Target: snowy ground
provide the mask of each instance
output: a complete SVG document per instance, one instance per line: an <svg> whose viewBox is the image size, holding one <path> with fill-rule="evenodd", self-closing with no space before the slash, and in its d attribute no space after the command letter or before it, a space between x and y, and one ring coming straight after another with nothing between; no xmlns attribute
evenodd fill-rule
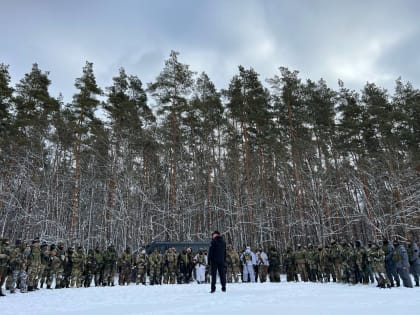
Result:
<svg viewBox="0 0 420 315"><path fill-rule="evenodd" d="M132 285L123 287L106 287L53 290L41 289L40 291L23 294L19 293L0 298L0 315L7 315L31 314L36 315L93 315L97 314L104 315L118 314L123 315L146 314L180 314L184 315L193 314L231 315L258 314L287 314L312 315L316 314L347 315L376 315L419 314L420 306L420 288L411 289L405 288L379 289L372 285L367 286L359 285L354 286L331 283L327 284L315 283L283 283L228 284L226 293L221 292L218 284L216 293L209 294L210 284L204 284L145 286Z"/></svg>

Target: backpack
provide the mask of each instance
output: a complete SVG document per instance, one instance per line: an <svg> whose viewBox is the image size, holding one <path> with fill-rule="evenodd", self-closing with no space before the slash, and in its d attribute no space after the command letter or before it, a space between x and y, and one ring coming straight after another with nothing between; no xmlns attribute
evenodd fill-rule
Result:
<svg viewBox="0 0 420 315"><path fill-rule="evenodd" d="M251 253L247 252L245 252L243 256L243 262L246 264L252 260L252 258Z"/></svg>

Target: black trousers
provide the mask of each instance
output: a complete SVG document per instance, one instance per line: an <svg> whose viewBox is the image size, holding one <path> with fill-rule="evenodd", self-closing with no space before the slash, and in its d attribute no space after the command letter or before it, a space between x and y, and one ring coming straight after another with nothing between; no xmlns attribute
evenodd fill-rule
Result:
<svg viewBox="0 0 420 315"><path fill-rule="evenodd" d="M216 282L217 272L219 273L220 280L222 288L226 288L226 281L225 264L223 263L212 263L211 266L211 277L212 275L211 282L211 290L215 290L216 286Z"/></svg>

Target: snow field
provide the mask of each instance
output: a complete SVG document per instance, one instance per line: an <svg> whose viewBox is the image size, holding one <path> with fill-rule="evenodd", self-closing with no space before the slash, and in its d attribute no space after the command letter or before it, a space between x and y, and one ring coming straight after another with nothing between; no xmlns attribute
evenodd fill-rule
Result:
<svg viewBox="0 0 420 315"><path fill-rule="evenodd" d="M98 314L103 315L166 314L221 314L237 315L252 314L287 314L312 315L316 314L347 315L392 315L408 313L417 315L420 308L420 288L411 289L405 288L379 289L372 285L347 285L331 283L282 283L250 283L228 284L226 293L221 292L219 283L214 294L210 294L210 284L202 284L145 286L132 284L128 286L77 288L54 290L42 289L38 291L24 294L18 293L13 295L9 294L0 300L0 315L29 315L87 315Z"/></svg>

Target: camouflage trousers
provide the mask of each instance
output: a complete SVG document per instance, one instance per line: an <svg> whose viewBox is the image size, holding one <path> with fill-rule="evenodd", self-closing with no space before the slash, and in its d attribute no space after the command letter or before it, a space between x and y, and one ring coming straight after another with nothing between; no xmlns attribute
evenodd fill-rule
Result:
<svg viewBox="0 0 420 315"><path fill-rule="evenodd" d="M138 267L137 272L136 279L136 283L137 285L140 284L140 283L145 285L146 283L146 268L142 267Z"/></svg>
<svg viewBox="0 0 420 315"><path fill-rule="evenodd" d="M16 288L20 288L20 292L22 293L26 293L28 285L27 282L28 279L26 271L22 269L22 270L16 269L18 270L13 270L8 278L7 277L6 287L8 287L11 293L15 292Z"/></svg>
<svg viewBox="0 0 420 315"><path fill-rule="evenodd" d="M83 274L82 270L76 267L73 267L71 274L70 287L74 287L75 286L78 288L82 286Z"/></svg>
<svg viewBox="0 0 420 315"><path fill-rule="evenodd" d="M41 265L39 273L39 277L40 283L41 288L42 288L44 283L47 283L48 276L51 271L49 267L44 265Z"/></svg>
<svg viewBox="0 0 420 315"><path fill-rule="evenodd" d="M228 265L227 267L227 271L226 273L227 277L227 281L228 283L232 283L232 278L235 283L237 283L239 280L238 274L240 274L239 266L237 265Z"/></svg>
<svg viewBox="0 0 420 315"><path fill-rule="evenodd" d="M258 275L261 283L262 283L266 282L267 278L267 274L268 266L264 265L259 265L258 268Z"/></svg>
<svg viewBox="0 0 420 315"><path fill-rule="evenodd" d="M129 285L131 281L130 282L131 270L131 266L127 265L128 266L122 266L121 270L119 274L119 279L118 281L119 285L125 285L125 284Z"/></svg>
<svg viewBox="0 0 420 315"><path fill-rule="evenodd" d="M295 268L291 266L290 266L286 267L287 282L298 281L298 276L297 276Z"/></svg>
<svg viewBox="0 0 420 315"><path fill-rule="evenodd" d="M271 266L269 268L269 278L270 282L279 282L281 281L280 276L280 271L279 267L275 267Z"/></svg>
<svg viewBox="0 0 420 315"><path fill-rule="evenodd" d="M36 289L38 285L40 264L31 264L28 268L28 286L33 288Z"/></svg>
<svg viewBox="0 0 420 315"><path fill-rule="evenodd" d="M332 265L333 269L333 279L335 278L337 282L341 283L343 278L343 267L341 262L336 262Z"/></svg>
<svg viewBox="0 0 420 315"><path fill-rule="evenodd" d="M150 284L152 285L157 284L161 284L161 275L160 268L158 267L156 268L151 268L150 271Z"/></svg>
<svg viewBox="0 0 420 315"><path fill-rule="evenodd" d="M377 264L373 264L372 267L372 271L377 282L378 286L383 288L391 285L386 275L385 268L385 267L383 264L379 263Z"/></svg>
<svg viewBox="0 0 420 315"><path fill-rule="evenodd" d="M95 286L98 286L102 285L104 277L104 269L102 267L98 267L95 271L94 276L94 280Z"/></svg>
<svg viewBox="0 0 420 315"><path fill-rule="evenodd" d="M52 287L51 286L55 278L55 288L62 288L64 283L64 271L63 269L59 269L57 270L51 270L48 275L47 279L47 283L46 281L48 287Z"/></svg>
<svg viewBox="0 0 420 315"><path fill-rule="evenodd" d="M163 283L166 284L175 284L177 280L177 268L175 264L171 263L169 264L164 266L163 273Z"/></svg>
<svg viewBox="0 0 420 315"><path fill-rule="evenodd" d="M300 274L301 281L307 282L308 280L308 275L306 265L305 263L297 263L296 270L297 268L297 273Z"/></svg>
<svg viewBox="0 0 420 315"><path fill-rule="evenodd" d="M104 271L103 281L103 285L114 286L115 270L113 267L109 266L105 266Z"/></svg>
<svg viewBox="0 0 420 315"><path fill-rule="evenodd" d="M166 284L175 284L176 282L177 277L175 269L175 267L166 267L164 271L163 279L163 283Z"/></svg>

